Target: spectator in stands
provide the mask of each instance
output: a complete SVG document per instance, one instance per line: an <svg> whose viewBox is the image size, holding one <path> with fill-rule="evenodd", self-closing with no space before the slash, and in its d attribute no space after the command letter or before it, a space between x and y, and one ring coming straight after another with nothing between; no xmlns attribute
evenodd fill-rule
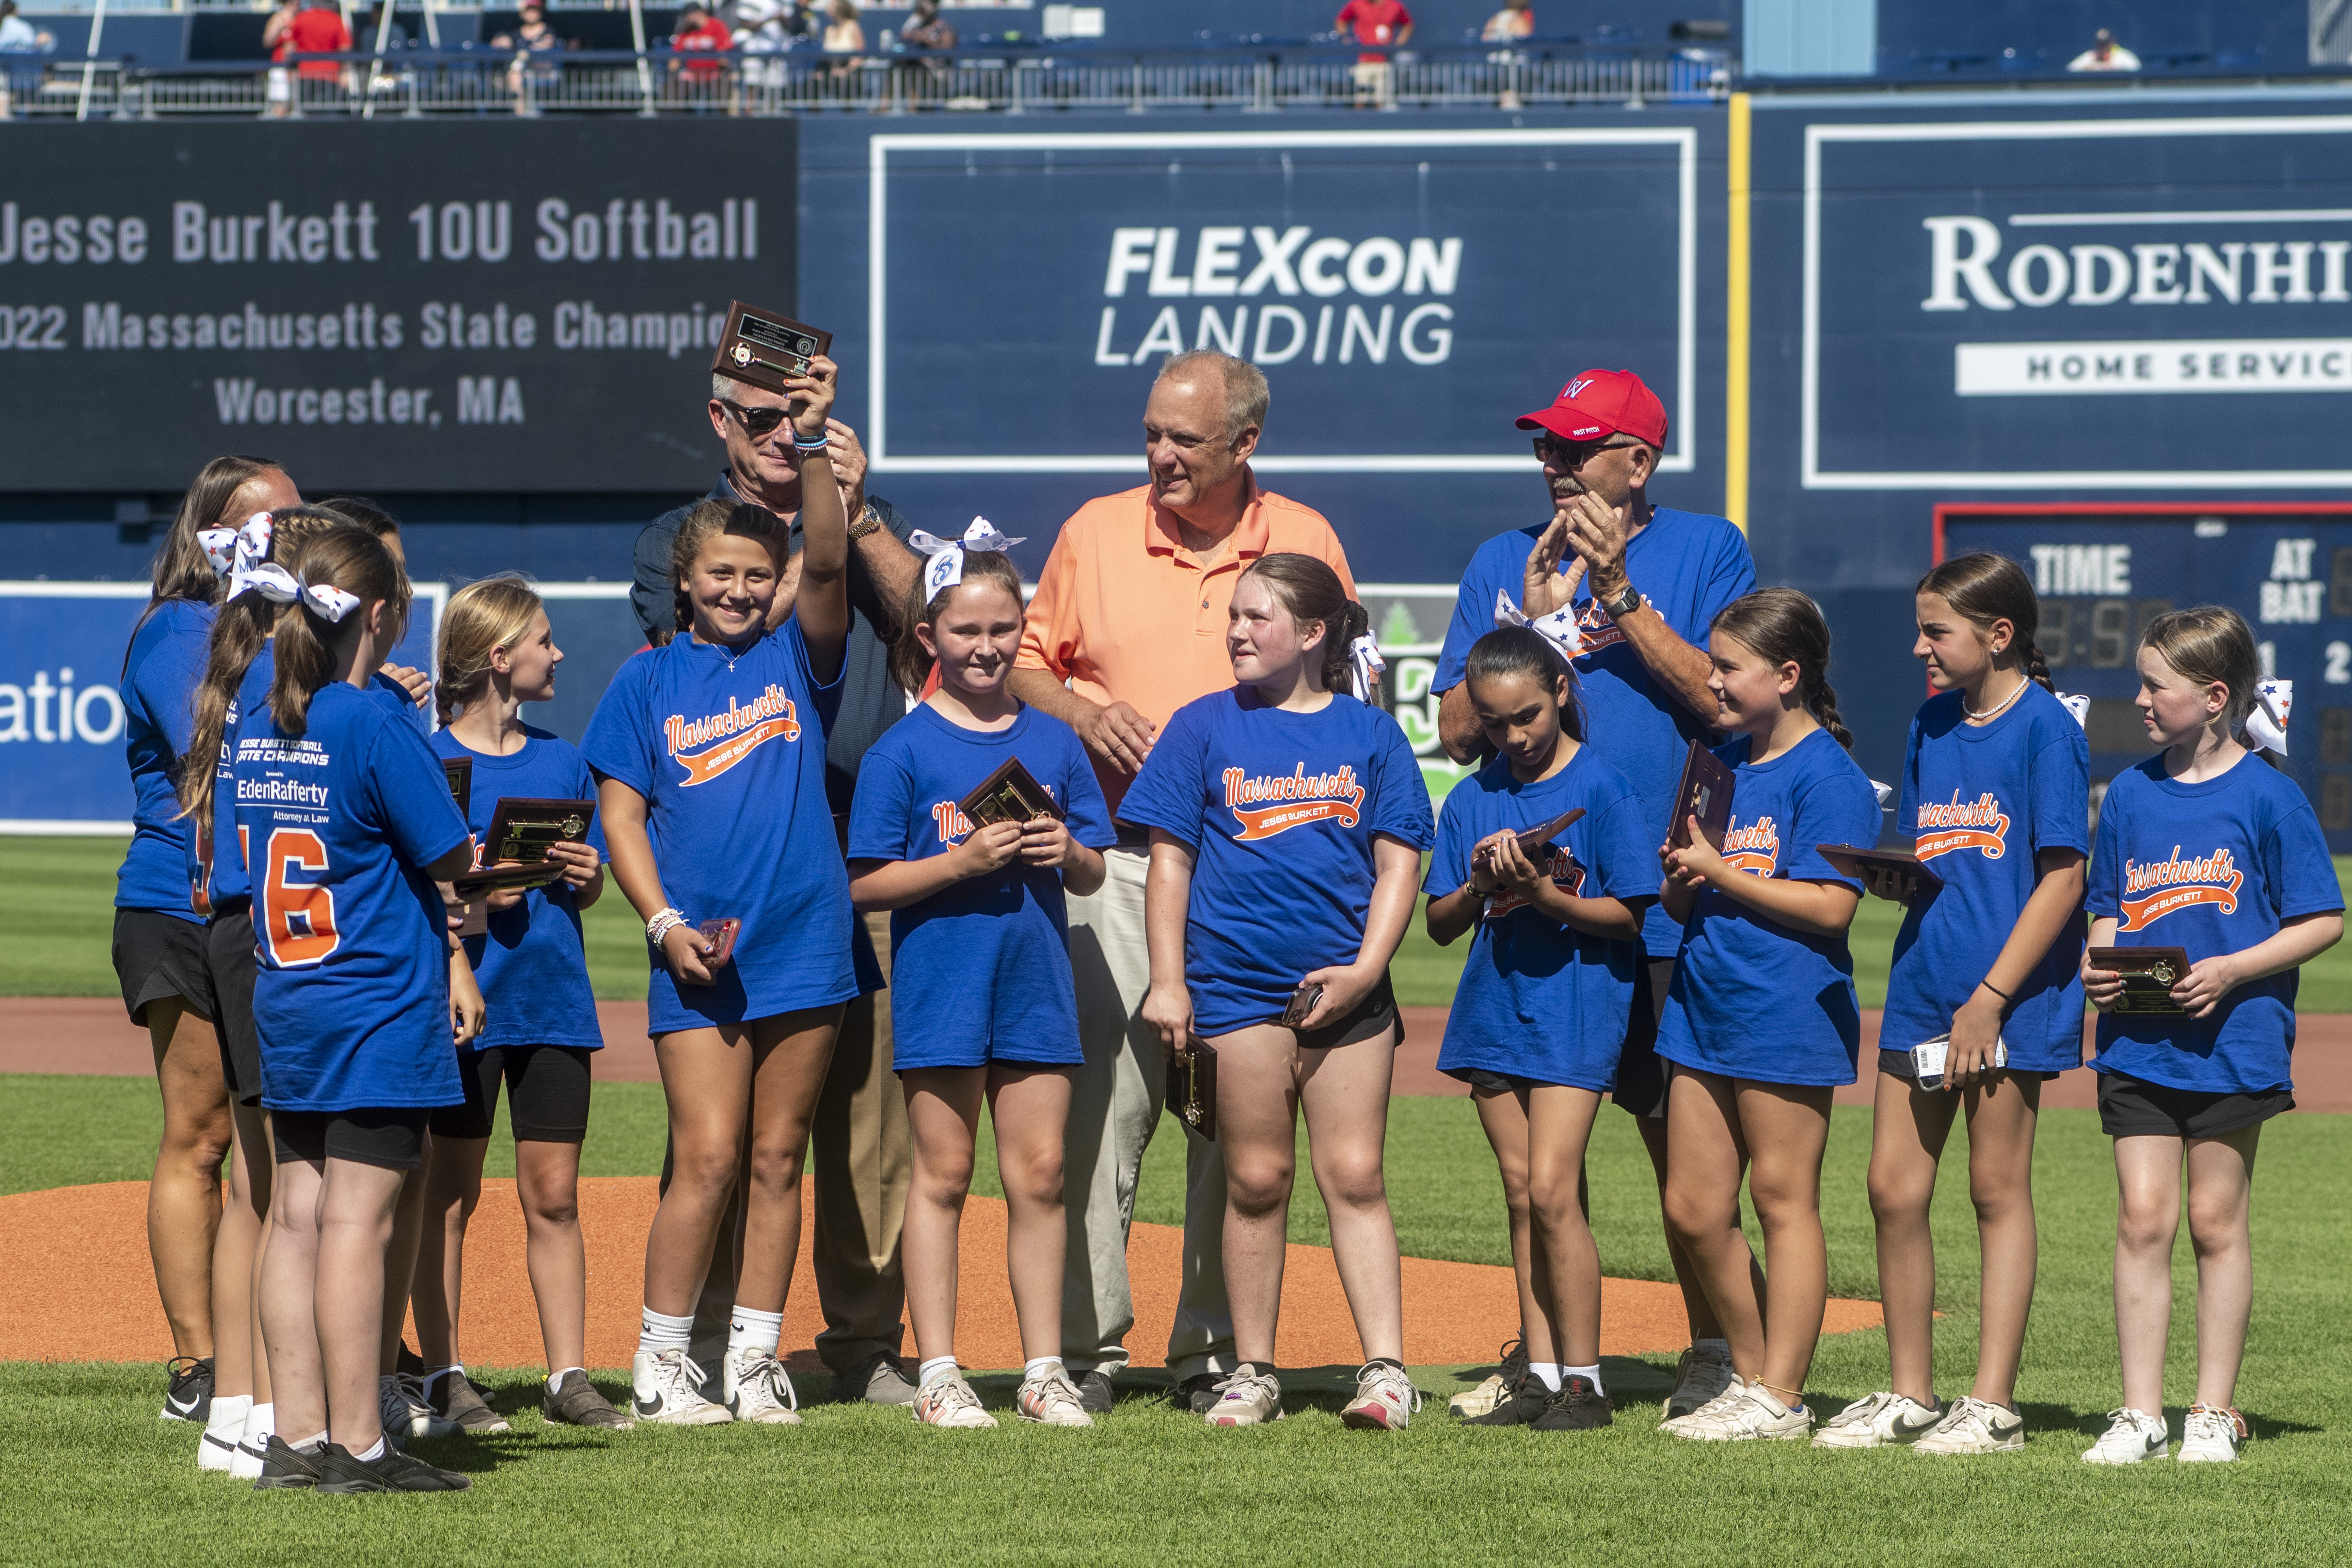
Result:
<svg viewBox="0 0 2352 1568"><path fill-rule="evenodd" d="M831 0L827 14L830 18L823 32L823 47L827 54L860 56L866 48L866 39L858 17L858 8L854 0ZM834 67L836 75L845 75L853 67L849 62L844 62Z"/></svg>
<svg viewBox="0 0 2352 1568"><path fill-rule="evenodd" d="M674 52L688 55L714 55L729 51L733 46L733 37L726 24L699 4L688 4L681 9L671 42ZM673 64L688 84L705 87L716 84L725 67L716 59L698 58Z"/></svg>
<svg viewBox="0 0 2352 1568"><path fill-rule="evenodd" d="M1487 19L1482 34L1482 41L1491 43L1507 43L1528 37L1534 32L1534 18L1529 0L1505 0L1504 6Z"/></svg>
<svg viewBox="0 0 2352 1568"><path fill-rule="evenodd" d="M906 48L926 51L952 51L960 41L955 27L940 16L939 0L917 0L899 37ZM951 68L951 61L935 57L900 66L894 73L898 93L908 107L914 107L922 97L924 86L943 87Z"/></svg>
<svg viewBox="0 0 2352 1568"><path fill-rule="evenodd" d="M346 53L352 49L352 36L331 0L285 0L265 23L263 43L278 64L268 74L268 104L272 116L283 116L292 111L295 79L332 82L342 79L346 68L331 61L310 61L289 68L288 63L299 55Z"/></svg>
<svg viewBox="0 0 2352 1568"><path fill-rule="evenodd" d="M40 58L55 51L56 37L45 29L37 29L18 15L17 0L0 0L0 57L14 57L0 60L0 120L11 115L14 90L37 91L41 71Z"/></svg>
<svg viewBox="0 0 2352 1568"><path fill-rule="evenodd" d="M2095 32L2093 46L2072 59L2066 68L2071 72L2132 72L2141 69L2141 62L2136 54L2117 42L2110 29L2101 28Z"/></svg>
<svg viewBox="0 0 2352 1568"><path fill-rule="evenodd" d="M1382 109L1393 109L1393 64L1389 51L1411 40L1414 21L1402 0L1347 0L1335 19L1336 27L1352 30L1358 44L1381 47L1381 52L1360 54L1353 70L1357 107L1371 104Z"/></svg>
<svg viewBox="0 0 2352 1568"><path fill-rule="evenodd" d="M510 33L499 33L490 39L492 48L516 50L516 57L509 70L509 82L518 116L529 116L537 113L531 99L531 89L545 89L555 84L561 69L555 59L567 46L567 41L550 26L543 6L533 0L526 0L520 10L519 26Z"/></svg>
<svg viewBox="0 0 2352 1568"><path fill-rule="evenodd" d="M785 84L785 68L780 57L790 49L793 41L790 7L782 0L742 0L735 8L733 18L738 52L746 57L740 75L746 89L774 90Z"/></svg>

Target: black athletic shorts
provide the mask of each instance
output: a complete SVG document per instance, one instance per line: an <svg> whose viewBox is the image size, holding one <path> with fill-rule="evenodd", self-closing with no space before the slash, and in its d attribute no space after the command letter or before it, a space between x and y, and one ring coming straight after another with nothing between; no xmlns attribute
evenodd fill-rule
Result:
<svg viewBox="0 0 2352 1568"><path fill-rule="evenodd" d="M146 1027L146 1008L152 1001L179 998L189 1011L209 1022L215 1017L215 993L205 956L205 924L156 911L118 908L115 912L112 937L112 960L117 972L124 1004L133 1025Z"/></svg>
<svg viewBox="0 0 2352 1568"><path fill-rule="evenodd" d="M1675 961L1672 956L1658 958L1638 954L1633 1000L1612 1097L1620 1108L1641 1118L1663 1116L1668 1079L1665 1061L1655 1053L1659 1019L1667 998Z"/></svg>
<svg viewBox="0 0 2352 1568"><path fill-rule="evenodd" d="M1327 1049L1361 1042L1388 1034L1394 1043L1402 1040L1401 1019L1390 978L1385 971L1372 991L1350 1011L1312 1030L1296 1031L1298 1049Z"/></svg>
<svg viewBox="0 0 2352 1568"><path fill-rule="evenodd" d="M241 1104L259 1105L263 1092L263 1067L252 1003L258 964L249 904L242 901L216 914L205 930L205 946L216 1005L215 1026L219 1040L225 1077L232 1094Z"/></svg>
<svg viewBox="0 0 2352 1568"><path fill-rule="evenodd" d="M2186 1138L2214 1137L2257 1124L2294 1107L2291 1089L2279 1089L2245 1092L2189 1091L2151 1083L2116 1072L2098 1073L2098 1104L2104 1131L2111 1137L2157 1135Z"/></svg>
<svg viewBox="0 0 2352 1568"><path fill-rule="evenodd" d="M459 1073L467 1097L462 1105L438 1108L431 1113L430 1127L436 1136L484 1140L491 1135L502 1082L509 1091L513 1137L520 1141L583 1143L590 1108L591 1048L551 1045L528 1045L459 1051Z"/></svg>
<svg viewBox="0 0 2352 1568"><path fill-rule="evenodd" d="M270 1113L278 1163L320 1163L331 1157L396 1171L421 1168L430 1111L423 1108L381 1108L327 1113L278 1110Z"/></svg>

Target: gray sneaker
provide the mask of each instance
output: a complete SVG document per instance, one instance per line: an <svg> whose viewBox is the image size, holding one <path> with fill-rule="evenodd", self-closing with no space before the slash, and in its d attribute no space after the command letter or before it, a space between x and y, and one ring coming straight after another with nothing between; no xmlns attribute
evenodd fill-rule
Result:
<svg viewBox="0 0 2352 1568"><path fill-rule="evenodd" d="M437 1416L455 1423L459 1430L470 1436L509 1432L511 1425L486 1401L467 1377L462 1365L428 1375L424 1380L429 1405Z"/></svg>
<svg viewBox="0 0 2352 1568"><path fill-rule="evenodd" d="M1113 1385L1109 1375L1099 1369L1092 1369L1071 1375L1070 1382L1077 1393L1081 1406L1090 1415L1107 1415L1112 1408L1114 1401Z"/></svg>
<svg viewBox="0 0 2352 1568"><path fill-rule="evenodd" d="M590 1382L583 1371L567 1371L555 1388L542 1394L542 1416L548 1423L625 1431L634 1427L635 1419L614 1408Z"/></svg>
<svg viewBox="0 0 2352 1568"><path fill-rule="evenodd" d="M1262 1371L1245 1363L1218 1383L1218 1400L1202 1417L1212 1427L1229 1427L1260 1424L1283 1418L1280 1384L1271 1368Z"/></svg>
<svg viewBox="0 0 2352 1568"><path fill-rule="evenodd" d="M887 1352L877 1352L834 1379L835 1398L845 1403L863 1402L887 1406L902 1406L913 1403L919 1390L908 1377L898 1356Z"/></svg>

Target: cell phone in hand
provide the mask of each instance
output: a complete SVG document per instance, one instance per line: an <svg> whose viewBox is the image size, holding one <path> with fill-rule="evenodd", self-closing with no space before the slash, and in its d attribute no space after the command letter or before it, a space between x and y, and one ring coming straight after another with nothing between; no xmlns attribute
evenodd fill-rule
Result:
<svg viewBox="0 0 2352 1568"><path fill-rule="evenodd" d="M740 920L733 917L721 917L702 921L696 929L708 948L702 958L706 967L714 973L729 962L741 925Z"/></svg>
<svg viewBox="0 0 2352 1568"><path fill-rule="evenodd" d="M1925 1091L1944 1087L1950 1040L1948 1033L1914 1046L1909 1051L1918 1085ZM2006 1042L1997 1040L1992 1066L1997 1069L2007 1066Z"/></svg>
<svg viewBox="0 0 2352 1568"><path fill-rule="evenodd" d="M1305 1019L1311 1015L1324 994L1325 987L1319 982L1308 982L1297 987L1277 1021L1282 1026L1296 1030L1303 1026Z"/></svg>

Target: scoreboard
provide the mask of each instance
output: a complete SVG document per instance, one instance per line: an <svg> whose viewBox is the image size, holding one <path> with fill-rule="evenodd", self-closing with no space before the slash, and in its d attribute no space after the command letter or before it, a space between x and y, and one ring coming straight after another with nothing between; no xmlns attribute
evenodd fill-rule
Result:
<svg viewBox="0 0 2352 1568"><path fill-rule="evenodd" d="M1983 549L2010 557L2028 569L2042 601L2039 643L2058 689L2091 698L2086 723L2095 805L2112 777L2147 757L2152 749L2136 707L2136 654L2141 632L2150 618L2175 609L2215 602L2237 609L2253 629L2264 674L2294 681L2294 701L2285 768L2313 802L2332 852L2352 854L2352 504L2219 503L1948 504L1936 507L1934 559Z"/></svg>

